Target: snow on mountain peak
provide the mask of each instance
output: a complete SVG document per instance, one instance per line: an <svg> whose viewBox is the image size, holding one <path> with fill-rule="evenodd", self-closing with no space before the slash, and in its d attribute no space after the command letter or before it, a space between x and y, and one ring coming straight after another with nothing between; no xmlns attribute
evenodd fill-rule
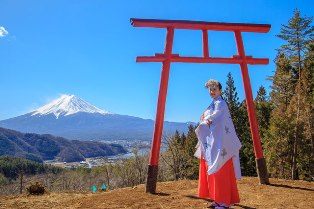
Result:
<svg viewBox="0 0 314 209"><path fill-rule="evenodd" d="M93 113L107 114L111 114L110 112L103 110L100 109L94 106L80 98L74 95L61 95L61 97L57 99L46 105L39 108L32 113L32 117L34 115L44 115L53 114L58 118L61 114L61 116L65 116L73 114L80 112Z"/></svg>

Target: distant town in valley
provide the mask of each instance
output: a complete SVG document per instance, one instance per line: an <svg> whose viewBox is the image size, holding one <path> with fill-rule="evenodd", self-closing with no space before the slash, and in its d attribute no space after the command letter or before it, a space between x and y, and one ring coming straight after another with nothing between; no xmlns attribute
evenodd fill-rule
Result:
<svg viewBox="0 0 314 209"><path fill-rule="evenodd" d="M124 154L120 154L109 156L103 156L87 158L86 157L84 161L72 162L63 162L56 160L47 160L43 163L48 164L60 167L65 168L71 169L81 167L90 168L103 165L110 164L115 164L120 163L125 159L132 158L130 157L135 157L135 155L144 156L148 154L149 154L150 150L151 142L149 141L137 140L114 140L112 141L101 141L107 144L117 144L123 146L128 152Z"/></svg>

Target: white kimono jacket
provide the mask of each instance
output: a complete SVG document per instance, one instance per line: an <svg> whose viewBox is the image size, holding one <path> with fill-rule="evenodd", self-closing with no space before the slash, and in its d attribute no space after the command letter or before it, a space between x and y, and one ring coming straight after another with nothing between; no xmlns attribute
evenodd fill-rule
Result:
<svg viewBox="0 0 314 209"><path fill-rule="evenodd" d="M236 179L241 179L241 173L239 157L239 149L241 148L241 144L239 139L236 134L235 130L228 107L225 101L221 97L217 97L207 109L204 114L204 119L196 129L195 131L198 138L198 143L196 147L197 149L195 153L195 156L201 159L202 158L207 161L208 169L208 175L214 174L216 172L230 159L232 158L235 172ZM213 121L210 126L207 124L207 120Z"/></svg>

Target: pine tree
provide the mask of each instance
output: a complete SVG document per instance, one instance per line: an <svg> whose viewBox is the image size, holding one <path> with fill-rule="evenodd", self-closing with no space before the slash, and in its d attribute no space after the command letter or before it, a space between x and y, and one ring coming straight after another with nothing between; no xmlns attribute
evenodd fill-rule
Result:
<svg viewBox="0 0 314 209"><path fill-rule="evenodd" d="M293 77L293 73L292 75L293 68L289 60L284 54L280 53L279 53L276 58L275 60L276 64L276 70L274 76L269 77L268 79L272 81L272 92L270 93L272 106L273 104L274 108L276 108L282 105L284 105L285 109L287 109L291 99L294 94L295 83L295 79Z"/></svg>
<svg viewBox="0 0 314 209"><path fill-rule="evenodd" d="M264 139L269 128L270 117L272 109L271 105L268 98L267 97L266 91L264 87L265 86L260 86L259 91L258 89L257 95L255 99L255 105L257 117L259 128L262 144Z"/></svg>
<svg viewBox="0 0 314 209"><path fill-rule="evenodd" d="M242 146L240 150L240 160L241 170L244 176L255 176L257 175L256 170L256 164L255 160L254 149L252 139L249 122L247 110L246 102L244 99L240 104L239 109L239 113L238 117L239 123L234 125L237 125L237 132L238 136L241 140Z"/></svg>
<svg viewBox="0 0 314 209"><path fill-rule="evenodd" d="M175 134L173 136L169 137L164 137L164 141L166 142L167 148L166 152L161 155L161 157L166 165L169 169L167 170L171 170L170 175L172 175L175 180L187 178L188 176L190 164L189 165L190 157L186 149L190 149L189 147L189 143L186 141L188 140L184 133L180 136L180 133L176 130Z"/></svg>
<svg viewBox="0 0 314 209"><path fill-rule="evenodd" d="M286 178L290 178L291 174L290 170L291 164L292 142L292 133L291 128L292 124L287 115L286 108L282 105L273 110L271 117L270 122L269 132L265 140L264 147L265 152L268 164L268 170L272 177Z"/></svg>
<svg viewBox="0 0 314 209"><path fill-rule="evenodd" d="M235 86L233 78L230 72L229 72L227 76L226 86L224 91L223 92L223 97L227 104L230 111L231 116L237 130L237 126L238 128L240 124L239 115L239 108L240 104L237 91Z"/></svg>
<svg viewBox="0 0 314 209"><path fill-rule="evenodd" d="M184 148L185 152L188 157L187 175L186 177L190 179L198 179L199 159L194 156L194 154L196 150L195 148L197 144L198 140L196 135L195 130L197 126L193 126L191 123L188 128L188 132L186 138L186 145Z"/></svg>
<svg viewBox="0 0 314 209"><path fill-rule="evenodd" d="M188 127L187 139L186 142L187 146L186 147L186 151L190 157L193 157L195 152L195 148L198 141L195 131L196 127L194 127L191 123Z"/></svg>
<svg viewBox="0 0 314 209"><path fill-rule="evenodd" d="M314 27L310 25L312 21L313 17L301 17L300 12L297 8L294 13L294 17L289 20L288 25L282 25L281 32L278 37L288 42L287 44L281 46L280 52L284 53L289 59L293 67L293 75L296 85L294 100L288 108L290 113L294 112L293 117L294 128L292 161L291 172L292 179L299 179L298 174L297 159L299 142L302 137L300 128L302 128L302 121L300 121L301 109L301 93L302 83L301 79L304 66L304 49L306 49L312 40L313 35Z"/></svg>
<svg viewBox="0 0 314 209"><path fill-rule="evenodd" d="M307 93L308 85L303 73L302 72L300 80L297 85L296 90L296 95L299 95L299 97L293 97L289 106L287 113L295 128L298 132L293 134L293 139L297 134L298 138L297 143L293 143L295 151L297 145L297 150L299 150L292 162L292 163L297 162L297 165L292 164L291 169L295 169L296 178L300 178L310 180L311 175L313 175L313 170L312 170L314 162L313 155L313 147L312 143L313 135L313 117L311 117L311 110L313 113L313 102L309 99L311 99ZM297 114L297 107L298 102L300 107L299 116ZM299 121L294 119L298 117ZM312 97L313 100L313 94Z"/></svg>
<svg viewBox="0 0 314 209"><path fill-rule="evenodd" d="M186 147L186 141L187 139L184 133L182 133L180 139L181 139L181 143L183 147Z"/></svg>
<svg viewBox="0 0 314 209"><path fill-rule="evenodd" d="M311 154L310 147L314 150L314 144L311 135L313 127L312 123L313 119L311 104L313 104L313 94L310 86L313 82L311 78L313 76L310 72L310 49L313 44L313 35L314 27L310 25L312 21L312 17L301 17L300 12L297 8L293 17L289 20L288 25L282 25L281 33L276 36L287 42L278 49L278 54L276 60L276 71L274 76L270 78L273 82L271 96L271 103L274 109L271 115L269 131L266 138L265 149L269 164L270 170L275 176L279 177L297 179L300 177L304 179L309 177L311 168L311 164L314 154Z"/></svg>
<svg viewBox="0 0 314 209"><path fill-rule="evenodd" d="M237 91L235 85L234 86L234 81L231 73L229 72L227 76L226 86L224 91L223 92L223 97L227 104L232 118L233 124L234 122L235 128L237 133L242 133L243 131L242 124L243 126L243 116L241 110L238 108L240 108L240 104Z"/></svg>
<svg viewBox="0 0 314 209"><path fill-rule="evenodd" d="M174 136L173 135L174 139L174 143L175 142L179 144L181 144L181 139L180 134L178 130L176 130Z"/></svg>
<svg viewBox="0 0 314 209"><path fill-rule="evenodd" d="M293 71L295 78L299 80L302 69L304 65L304 56L305 50L313 39L313 34L314 28L311 24L313 17L301 17L300 11L297 8L294 12L294 16L288 21L288 25L283 24L280 33L276 36L288 42L280 47L279 52L284 53L291 61L296 70Z"/></svg>
<svg viewBox="0 0 314 209"><path fill-rule="evenodd" d="M275 177L289 178L290 174L287 174L290 170L292 163L291 159L292 147L292 135L291 126L292 128L291 120L289 120L287 113L287 109L294 94L295 82L293 78L293 68L288 58L284 54L278 53L276 60L276 68L275 75L269 79L273 82L272 88L272 92L270 93L271 99L271 103L274 109L273 109L270 120L270 125L268 133L264 144L265 152L268 164L268 169L271 174Z"/></svg>

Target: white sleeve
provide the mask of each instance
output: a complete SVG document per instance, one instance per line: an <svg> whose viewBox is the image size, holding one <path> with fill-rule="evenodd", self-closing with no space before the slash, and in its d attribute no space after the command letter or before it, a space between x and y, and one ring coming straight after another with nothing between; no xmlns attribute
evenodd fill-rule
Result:
<svg viewBox="0 0 314 209"><path fill-rule="evenodd" d="M207 120L214 121L223 115L223 112L226 106L224 102L218 101L214 103L214 109L213 113L209 115L205 118L203 119Z"/></svg>

